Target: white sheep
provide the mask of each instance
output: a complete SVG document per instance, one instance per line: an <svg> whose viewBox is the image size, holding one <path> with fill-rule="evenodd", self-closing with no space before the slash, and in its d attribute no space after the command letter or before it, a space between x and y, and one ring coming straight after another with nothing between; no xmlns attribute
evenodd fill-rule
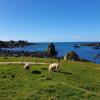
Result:
<svg viewBox="0 0 100 100"><path fill-rule="evenodd" d="M29 70L30 68L30 64L29 63L25 63L24 68L25 70Z"/></svg>
<svg viewBox="0 0 100 100"><path fill-rule="evenodd" d="M59 64L58 63L54 63L50 65L48 70L50 71L48 72L56 71L57 72L61 71L59 69Z"/></svg>

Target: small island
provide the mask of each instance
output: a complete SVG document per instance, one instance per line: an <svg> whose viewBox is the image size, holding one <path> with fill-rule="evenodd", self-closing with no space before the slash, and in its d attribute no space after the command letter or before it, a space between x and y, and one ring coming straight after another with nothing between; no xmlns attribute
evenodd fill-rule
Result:
<svg viewBox="0 0 100 100"><path fill-rule="evenodd" d="M79 45L81 46L100 46L100 42L95 42L97 43L93 42L95 43L85 43Z"/></svg>

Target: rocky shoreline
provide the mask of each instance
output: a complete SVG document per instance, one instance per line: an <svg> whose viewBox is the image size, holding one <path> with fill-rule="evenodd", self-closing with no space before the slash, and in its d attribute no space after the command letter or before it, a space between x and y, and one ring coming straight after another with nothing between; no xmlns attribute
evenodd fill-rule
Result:
<svg viewBox="0 0 100 100"><path fill-rule="evenodd" d="M80 44L80 46L100 46L100 42L96 43L88 43Z"/></svg>
<svg viewBox="0 0 100 100"><path fill-rule="evenodd" d="M0 51L0 56L3 57L12 57L10 56L15 57L23 57L21 56L25 57L23 56L28 57L32 57L45 58L49 58L50 57L63 59L66 58L66 60L71 60L83 62L92 62L84 59L82 59L78 56L80 55L78 55L73 51L71 51L63 57L59 57L57 56L57 52L54 44L53 43L49 43L51 44L48 44L48 46L47 50L43 51L30 52L28 51L23 51L9 50L1 48ZM8 43L10 44L6 45L6 47L3 45L3 47L7 48L10 46L10 48L13 47L11 48L18 46L16 47L31 45L40 45L42 44L34 43L30 43L26 41L17 41L17 46L16 44L15 46L16 42L14 41L9 41ZM91 46L95 44L93 44L82 44L82 46ZM7 42L4 43L7 44ZM2 48L2 45L0 45L1 46ZM95 45L97 45L96 43Z"/></svg>
<svg viewBox="0 0 100 100"><path fill-rule="evenodd" d="M12 50L2 49L5 48L11 48L20 47L24 47L30 45L42 45L39 43L30 43L26 41L18 40L20 41L16 41L10 40L12 41L0 41L0 56L5 57L6 56L10 56L17 57L24 56L37 57L41 58L48 57L56 57L54 56L58 54L57 53L55 49L55 45L52 43L48 44L48 46L47 50L42 52L40 51L33 52L25 51L20 51Z"/></svg>
<svg viewBox="0 0 100 100"><path fill-rule="evenodd" d="M47 53L38 51L34 52L22 51L6 50L2 50L1 48L0 52L0 56L3 57L11 57L9 56L16 57L26 56L35 57L43 58L47 55L45 54Z"/></svg>
<svg viewBox="0 0 100 100"><path fill-rule="evenodd" d="M0 48L9 48L22 47L29 45L35 45L35 43L29 43L31 42L21 40L17 41L9 40L11 41L0 41Z"/></svg>

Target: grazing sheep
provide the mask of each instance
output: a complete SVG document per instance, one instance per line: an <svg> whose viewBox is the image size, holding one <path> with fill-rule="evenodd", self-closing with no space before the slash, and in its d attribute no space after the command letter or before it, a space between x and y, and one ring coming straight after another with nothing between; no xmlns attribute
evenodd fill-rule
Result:
<svg viewBox="0 0 100 100"><path fill-rule="evenodd" d="M50 72L54 71L59 72L59 64L58 63L54 63L50 65L48 71L49 69L49 73Z"/></svg>
<svg viewBox="0 0 100 100"><path fill-rule="evenodd" d="M25 70L29 70L30 68L30 64L29 63L25 63L24 68Z"/></svg>

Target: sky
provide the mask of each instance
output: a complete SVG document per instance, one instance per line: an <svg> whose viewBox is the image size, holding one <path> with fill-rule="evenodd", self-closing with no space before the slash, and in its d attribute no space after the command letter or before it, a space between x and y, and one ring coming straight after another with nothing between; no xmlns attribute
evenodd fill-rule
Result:
<svg viewBox="0 0 100 100"><path fill-rule="evenodd" d="M80 41L84 42L91 41L91 42L96 41L100 41L100 0L0 0L0 40L6 40L4 41L13 40L25 40L33 42L80 42Z"/></svg>

